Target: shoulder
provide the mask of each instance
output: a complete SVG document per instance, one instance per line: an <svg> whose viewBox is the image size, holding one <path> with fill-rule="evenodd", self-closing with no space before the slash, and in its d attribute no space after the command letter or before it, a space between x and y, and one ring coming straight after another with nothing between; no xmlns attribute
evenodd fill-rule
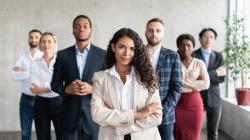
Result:
<svg viewBox="0 0 250 140"><path fill-rule="evenodd" d="M197 58L193 58L195 63L196 64L200 67L205 67L206 69L206 67L205 63L201 60Z"/></svg>
<svg viewBox="0 0 250 140"><path fill-rule="evenodd" d="M167 56L173 58L179 58L179 54L176 52L167 48L162 47L161 50L161 52L160 53L165 56Z"/></svg>
<svg viewBox="0 0 250 140"><path fill-rule="evenodd" d="M103 55L107 52L105 50L95 45L91 44L92 49L96 52L95 53L102 55Z"/></svg>
<svg viewBox="0 0 250 140"><path fill-rule="evenodd" d="M213 53L217 56L222 57L222 52L221 52L214 50L213 49Z"/></svg>
<svg viewBox="0 0 250 140"><path fill-rule="evenodd" d="M97 81L101 83L106 80L107 80L108 76L108 73L104 70L100 70L102 71L95 72L93 78L93 82L97 82Z"/></svg>

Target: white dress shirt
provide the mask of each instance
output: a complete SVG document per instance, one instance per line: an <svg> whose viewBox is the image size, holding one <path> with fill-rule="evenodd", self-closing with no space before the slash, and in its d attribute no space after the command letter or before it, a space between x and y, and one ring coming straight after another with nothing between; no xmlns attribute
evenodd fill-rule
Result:
<svg viewBox="0 0 250 140"><path fill-rule="evenodd" d="M183 91L181 92L186 92L199 91L203 90L208 89L208 88L210 84L209 76L204 62L203 61L196 58L194 58L188 67L189 68L184 67L186 66L182 64L182 68L184 80L184 84Z"/></svg>
<svg viewBox="0 0 250 140"><path fill-rule="evenodd" d="M153 51L154 49L153 53L149 53L149 56L151 64L153 67L155 71L157 67L157 66L160 53L161 48L161 44L158 45L153 48Z"/></svg>
<svg viewBox="0 0 250 140"><path fill-rule="evenodd" d="M49 88L51 91L50 83L52 78L53 70L53 66L55 62L56 58L55 55L48 66L46 62L45 61L43 56L41 59L34 61L31 67L31 76L32 74L31 80L31 84L34 84L39 87ZM58 95L58 94L52 91L48 92L39 94L36 95L39 96L48 98L52 98L60 95Z"/></svg>
<svg viewBox="0 0 250 140"><path fill-rule="evenodd" d="M83 53L81 53L76 43L76 46L75 44L76 50L76 56L77 64L80 76L80 79L82 79L82 77L84 70L88 54L90 47L90 42L84 50Z"/></svg>
<svg viewBox="0 0 250 140"><path fill-rule="evenodd" d="M130 74L126 76L126 81L124 85L123 81L120 78L120 77L115 68L115 66L114 66L109 69L106 70L106 72L113 76L114 76L117 81L115 81L116 92L118 95L118 101L120 105L122 111L132 110L133 109L134 95L133 79L135 79L135 74L133 66L130 73Z"/></svg>
<svg viewBox="0 0 250 140"><path fill-rule="evenodd" d="M16 66L20 67L24 70L22 71L14 71L12 68L11 76L12 80L20 81L21 83L21 84L20 88L22 93L29 95L34 96L30 90L30 77L31 77L30 73L30 69L31 65L33 62L34 61L41 58L43 54L41 51L38 51L32 56L30 52L27 52L22 55L17 61L15 65Z"/></svg>

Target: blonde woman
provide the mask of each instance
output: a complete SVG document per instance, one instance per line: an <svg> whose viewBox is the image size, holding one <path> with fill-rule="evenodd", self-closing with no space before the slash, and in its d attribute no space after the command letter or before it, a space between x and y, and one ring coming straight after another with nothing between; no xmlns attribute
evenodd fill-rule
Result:
<svg viewBox="0 0 250 140"><path fill-rule="evenodd" d="M50 131L51 125L50 125L52 120L55 129L57 140L61 139L60 135L61 137L60 115L60 107L62 99L61 98L58 94L52 91L51 92L50 83L52 77L53 69L53 64L54 66L56 56L55 53L57 50L57 43L56 38L53 34L49 32L45 32L41 37L39 44L40 48L43 52L44 54L42 58L34 62L31 67L31 87L30 89L32 93L36 95L34 104L35 108L34 116L37 138L39 140L50 140L51 138Z"/></svg>

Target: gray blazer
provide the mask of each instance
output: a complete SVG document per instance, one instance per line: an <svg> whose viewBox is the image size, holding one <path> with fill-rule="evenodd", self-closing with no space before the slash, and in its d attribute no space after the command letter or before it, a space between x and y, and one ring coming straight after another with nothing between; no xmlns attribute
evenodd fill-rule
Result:
<svg viewBox="0 0 250 140"><path fill-rule="evenodd" d="M201 93L205 107L218 107L222 105L222 101L220 95L220 88L219 84L225 81L225 76L218 76L216 72L216 69L221 66L224 65L224 62L222 54L219 52L212 50L209 63L207 70L210 78L210 86L207 90L201 91ZM194 56L199 59L203 60L205 63L205 60L202 54L201 49L199 49L194 52Z"/></svg>

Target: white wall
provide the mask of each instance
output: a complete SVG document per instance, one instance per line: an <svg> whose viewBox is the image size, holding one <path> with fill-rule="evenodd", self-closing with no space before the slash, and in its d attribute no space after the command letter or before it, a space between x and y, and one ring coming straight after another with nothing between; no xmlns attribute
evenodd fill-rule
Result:
<svg viewBox="0 0 250 140"><path fill-rule="evenodd" d="M132 28L140 33L141 37L145 40L144 35L145 25L148 20L154 17L159 17L163 19L165 23L165 36L163 45L175 50L175 41L178 35L182 33L189 33L193 34L198 42L198 34L201 29L209 26L215 28L219 35L217 41L217 49L221 50L224 45L225 34L224 19L227 14L227 0L70 0L72 1L64 0L0 0L0 40L1 44L0 59L0 71L1 75L0 88L0 131L16 130L20 130L19 125L19 116L18 112L20 95L19 90L18 83L10 80L10 69L18 57L28 48L27 41L27 34L30 29L37 28L43 31L50 31L55 33L59 41L59 48L62 49L74 43L74 39L72 35L72 21L75 16L79 14L85 14L89 16L93 23L93 42L105 49L108 42L115 31L122 27L128 27ZM200 45L197 42L197 47Z"/></svg>

